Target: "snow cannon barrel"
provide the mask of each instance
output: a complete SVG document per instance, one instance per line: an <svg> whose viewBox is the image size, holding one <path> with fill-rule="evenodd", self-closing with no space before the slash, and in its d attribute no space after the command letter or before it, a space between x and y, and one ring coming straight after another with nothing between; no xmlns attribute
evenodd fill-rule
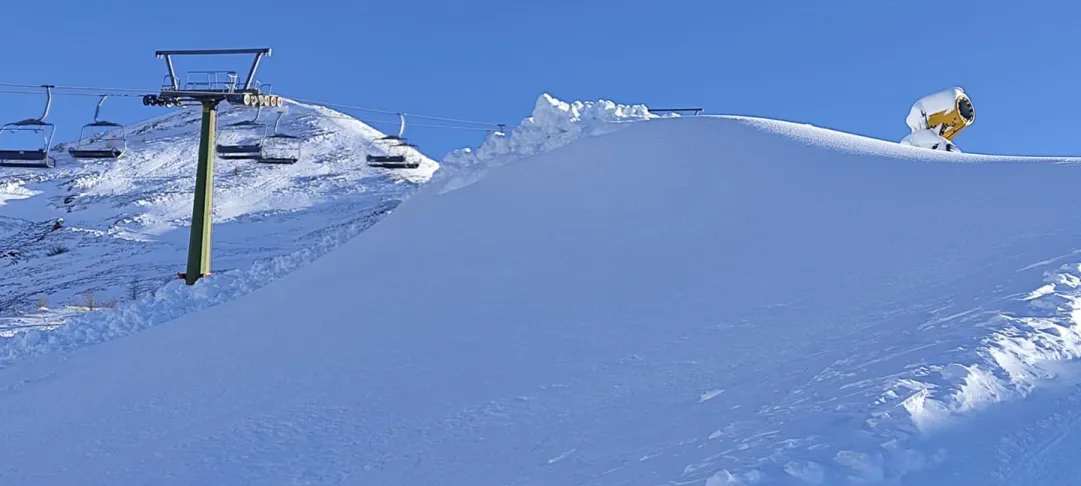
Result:
<svg viewBox="0 0 1081 486"><path fill-rule="evenodd" d="M913 133L924 130L928 130L945 139L951 141L962 130L974 122L974 108L972 102L962 88L954 87L923 97L913 105L907 118L906 122Z"/></svg>

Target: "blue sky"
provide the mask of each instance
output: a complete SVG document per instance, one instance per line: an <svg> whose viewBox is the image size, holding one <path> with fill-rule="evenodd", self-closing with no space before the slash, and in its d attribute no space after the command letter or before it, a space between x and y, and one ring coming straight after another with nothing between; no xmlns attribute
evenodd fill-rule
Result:
<svg viewBox="0 0 1081 486"><path fill-rule="evenodd" d="M891 140L907 135L904 116L917 97L954 85L964 86L974 102L978 118L955 142L968 152L1037 155L1081 155L1081 143L1071 119L1081 110L1073 29L1080 9L1074 2L928 1L635 1L551 0L544 2L401 0L378 2L334 0L192 3L103 0L55 0L49 3L5 1L3 7L5 49L0 50L0 82L156 88L164 72L163 63L152 56L155 48L272 47L275 53L261 67L261 77L287 96L392 110L517 124L543 91L565 100L605 98L628 103L702 106L712 113L753 115L803 122ZM74 137L93 112L93 98L58 98L52 120L61 126L57 141ZM477 144L482 134L416 128L407 135L435 158L454 147ZM143 107L137 98L111 100L107 117L128 122L155 116L165 108ZM0 94L0 119L18 119L36 114L38 98ZM212 21L198 24L196 11L213 10ZM244 69L247 61L239 58L233 68Z"/></svg>

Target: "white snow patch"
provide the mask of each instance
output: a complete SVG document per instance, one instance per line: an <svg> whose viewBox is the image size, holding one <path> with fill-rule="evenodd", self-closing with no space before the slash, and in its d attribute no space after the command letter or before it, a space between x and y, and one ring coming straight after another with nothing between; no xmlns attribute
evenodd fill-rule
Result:
<svg viewBox="0 0 1081 486"><path fill-rule="evenodd" d="M740 474L733 474L727 470L720 470L706 479L705 486L730 486L758 484L763 478L759 471L755 470L751 470Z"/></svg>
<svg viewBox="0 0 1081 486"><path fill-rule="evenodd" d="M970 364L952 363L937 367L934 373L921 378L897 380L892 389L906 388L916 391L907 396L901 404L917 427L923 432L932 432L942 426L954 423L954 418L1006 400L1027 396L1043 382L1054 379L1060 371L1059 363L1081 358L1081 264L1066 264L1055 272L1044 275L1046 283L1017 299L1028 307L1027 312L994 315L992 320L999 328L985 338L974 354L980 360ZM883 402L893 402L887 396Z"/></svg>
<svg viewBox="0 0 1081 486"><path fill-rule="evenodd" d="M794 477L802 480L807 483L816 485L824 483L825 478L825 470L821 465L812 461L790 461L784 465L785 472Z"/></svg>
<svg viewBox="0 0 1081 486"><path fill-rule="evenodd" d="M882 465L882 457L876 453L872 455L864 452L844 450L838 452L834 458L836 462L852 470L853 474L848 477L853 480L863 482L869 482L874 483L884 481L884 471Z"/></svg>
<svg viewBox="0 0 1081 486"><path fill-rule="evenodd" d="M4 206L9 201L24 199L31 197L39 192L30 190L24 187L24 181L12 181L4 183L0 183L0 207Z"/></svg>
<svg viewBox="0 0 1081 486"><path fill-rule="evenodd" d="M622 129L635 122L659 118L675 118L679 114L667 114L663 117L650 113L647 106L642 104L620 104L607 100L564 102L544 92L536 101L532 113L517 126L502 132L498 131L489 134L479 147L457 149L446 155L441 162L443 168L437 178L442 184L441 193L460 189L478 181L491 169L510 162L557 149L582 138L602 135Z"/></svg>
<svg viewBox="0 0 1081 486"><path fill-rule="evenodd" d="M551 458L547 460L547 464L552 464L561 461L565 459L575 452L578 449L571 449L564 452L555 457Z"/></svg>
<svg viewBox="0 0 1081 486"><path fill-rule="evenodd" d="M724 393L724 389L713 389L702 393L699 398L699 402L705 402L710 400Z"/></svg>

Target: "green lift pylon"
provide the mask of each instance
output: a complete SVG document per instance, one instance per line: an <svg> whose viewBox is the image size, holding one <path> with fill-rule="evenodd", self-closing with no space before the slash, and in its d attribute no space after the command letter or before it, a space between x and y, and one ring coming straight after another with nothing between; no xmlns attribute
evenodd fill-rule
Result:
<svg viewBox="0 0 1081 486"><path fill-rule="evenodd" d="M199 278L210 272L210 256L212 220L212 212L214 149L214 142L216 119L216 102L204 101L202 105L202 118L194 201L189 243L189 254L184 278L188 285L192 285Z"/></svg>
<svg viewBox="0 0 1081 486"><path fill-rule="evenodd" d="M213 181L217 106L222 102L252 107L267 106L283 106L284 100L279 96L264 94L260 86L255 84L255 74L261 59L272 52L269 48L254 49L181 50L157 51L156 56L165 60L168 71L160 94L143 96L143 104L150 106L180 106L198 104L202 106L202 119L191 230L186 271L178 274L189 286L210 273ZM235 71L203 71L189 72L183 87L175 73L172 57L178 55L227 55L232 54L248 54L255 57L242 85Z"/></svg>

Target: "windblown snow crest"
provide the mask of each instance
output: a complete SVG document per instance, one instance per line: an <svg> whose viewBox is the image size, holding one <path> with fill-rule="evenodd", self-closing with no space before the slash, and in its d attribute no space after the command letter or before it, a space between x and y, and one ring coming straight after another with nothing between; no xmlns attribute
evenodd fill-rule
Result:
<svg viewBox="0 0 1081 486"><path fill-rule="evenodd" d="M488 169L560 148L580 139L612 133L638 122L662 117L651 113L645 104L621 104L606 100L564 102L544 92L538 97L531 115L523 120L518 126L509 130L490 133L479 147L458 149L446 155L441 162L441 171L434 177L442 192L452 191L474 183L485 175ZM678 117L678 114L666 114L666 118Z"/></svg>
<svg viewBox="0 0 1081 486"><path fill-rule="evenodd" d="M563 102L544 92L537 100L531 115L508 133L498 132L489 135L477 149L465 148L451 152L443 160L443 164L455 167L492 166L556 149L584 137L599 135L615 131L630 123L659 117L650 113L646 105L641 104L627 105L606 100Z"/></svg>
<svg viewBox="0 0 1081 486"><path fill-rule="evenodd" d="M1061 374L1063 363L1081 358L1081 263L1071 263L1045 275L1046 283L1018 301L1023 307L994 315L982 325L998 331L983 339L975 353L981 358L973 363L923 366L916 374L927 378L914 377L899 380L883 398L883 403L904 395L902 405L918 428L925 432L933 432L939 427L949 425L956 417L1005 400L1025 397L1041 384ZM946 320L973 322L972 315L955 315ZM932 327L945 321L938 321L926 325Z"/></svg>

